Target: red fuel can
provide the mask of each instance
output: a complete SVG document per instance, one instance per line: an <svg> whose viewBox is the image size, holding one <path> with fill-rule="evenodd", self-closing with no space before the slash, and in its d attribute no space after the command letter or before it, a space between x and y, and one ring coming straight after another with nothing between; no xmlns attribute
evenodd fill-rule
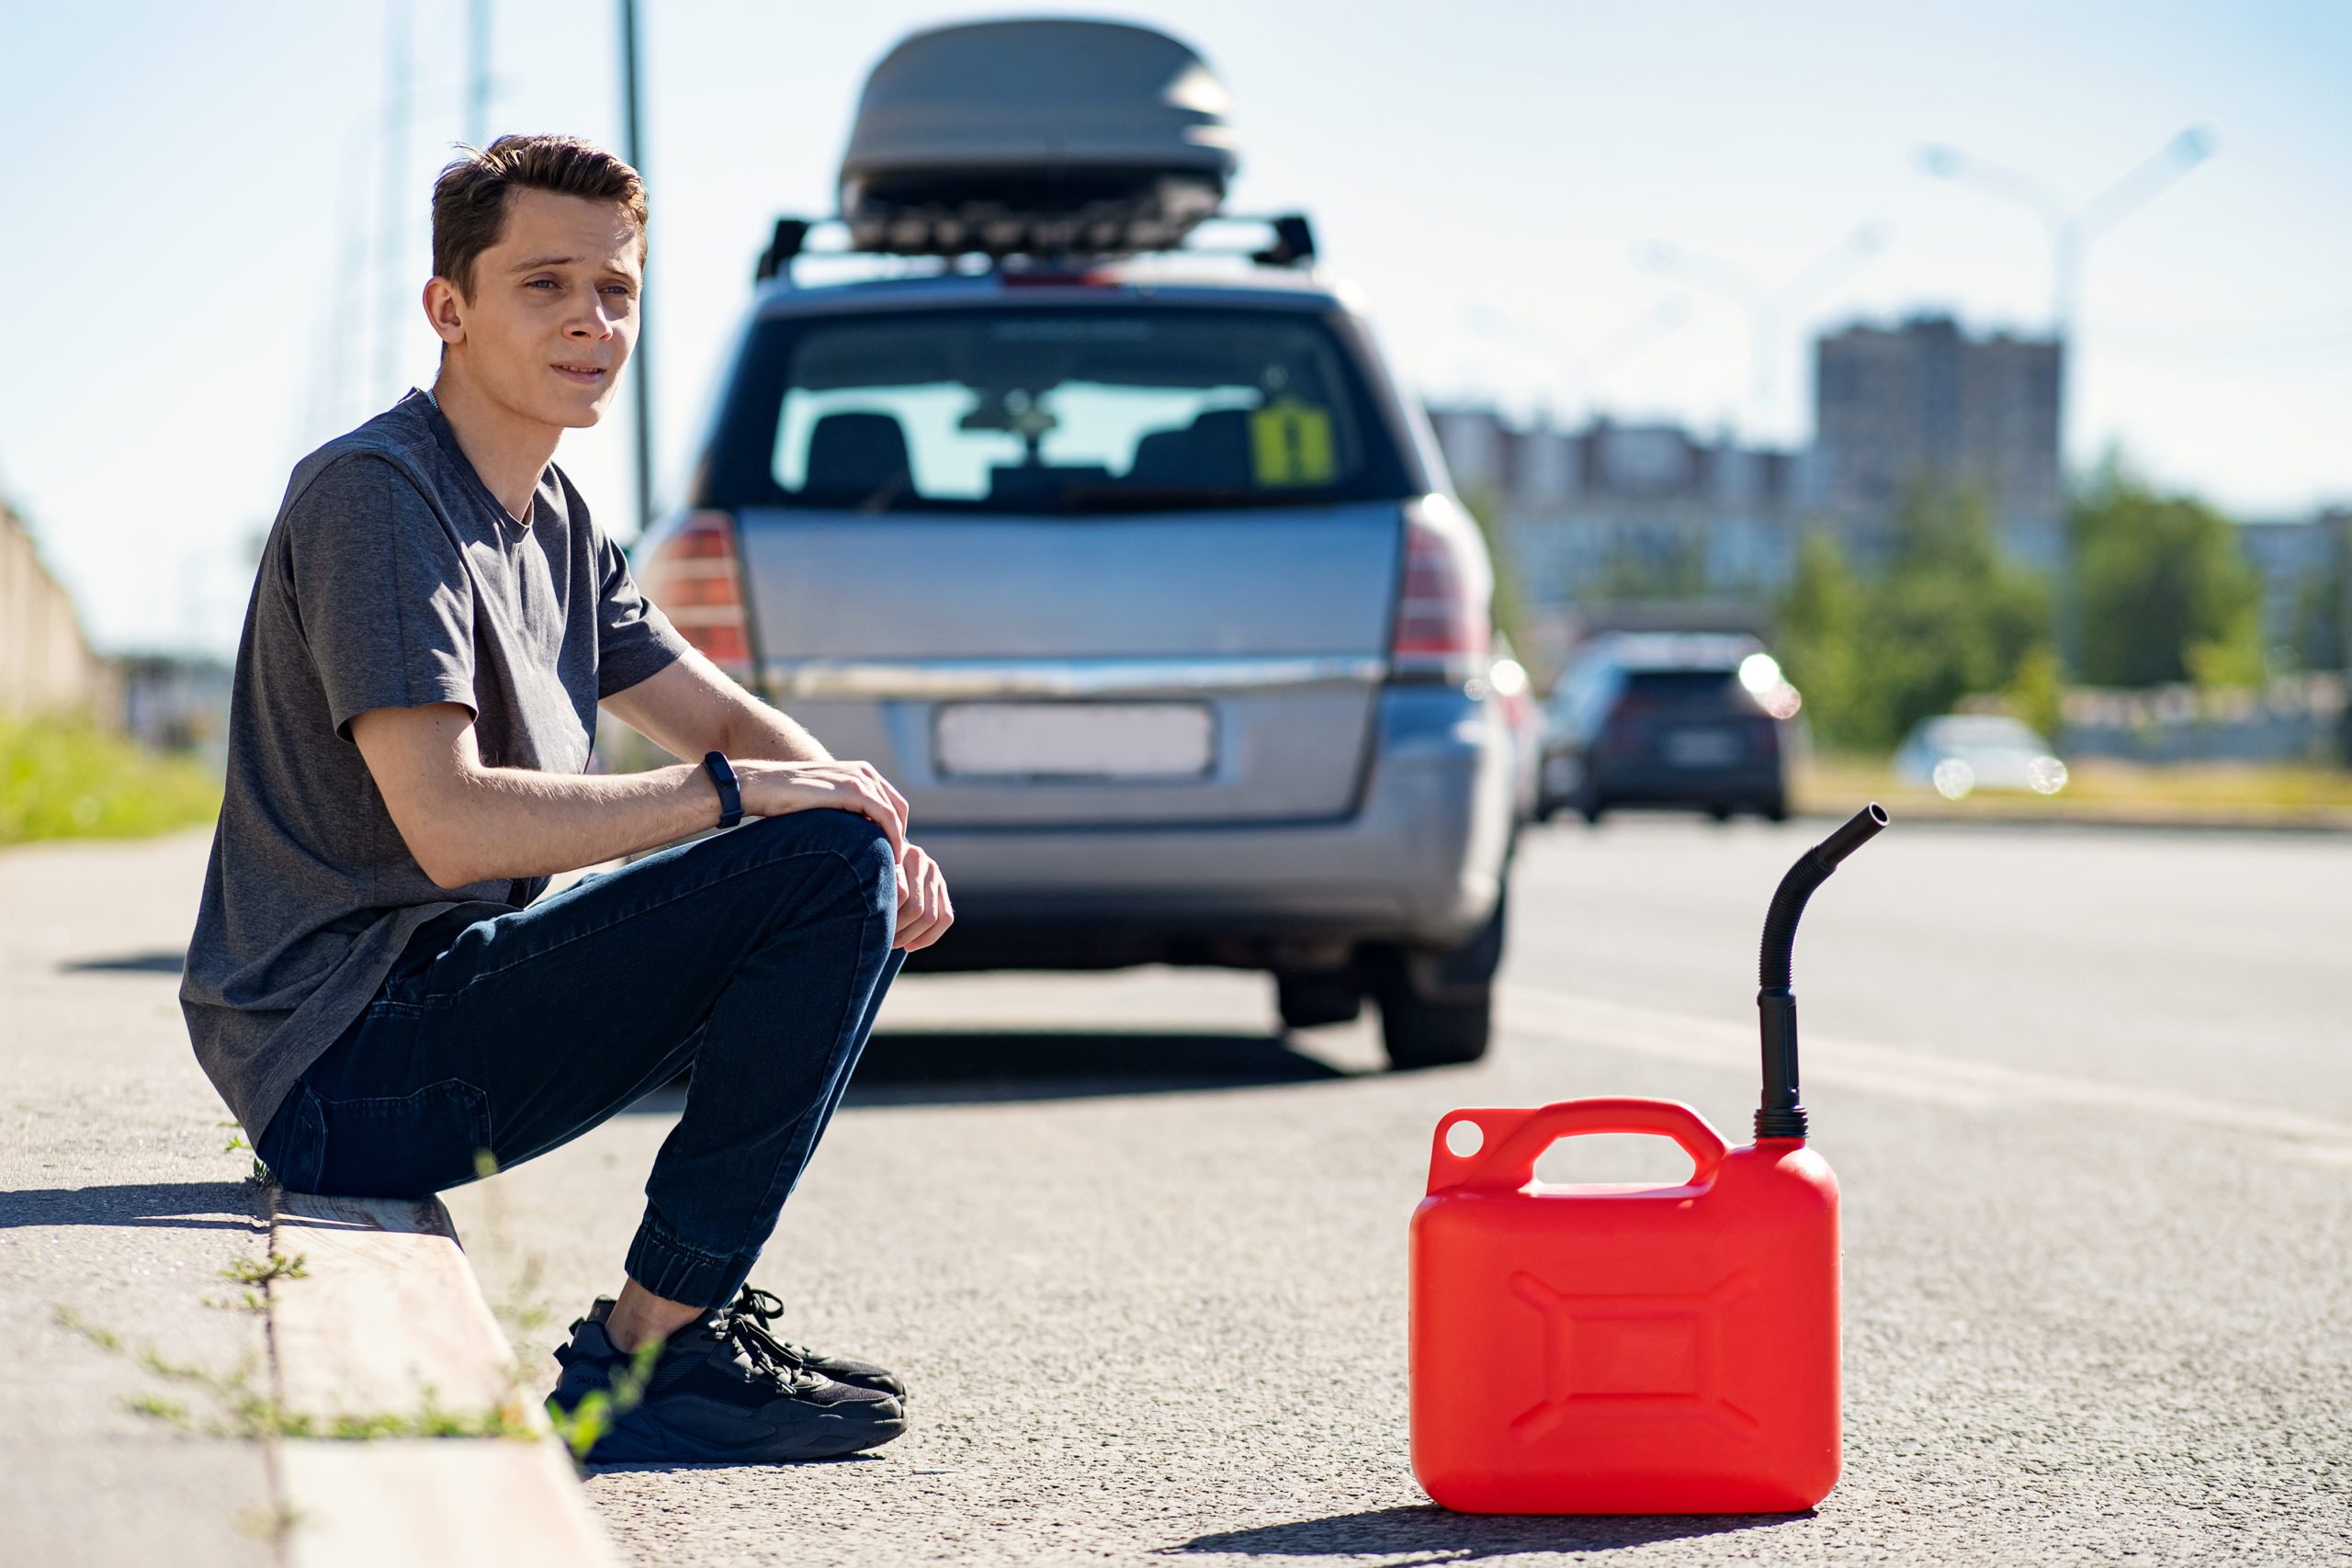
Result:
<svg viewBox="0 0 2352 1568"><path fill-rule="evenodd" d="M1798 1096L1798 1032L1790 964L1804 903L1843 860L1888 824L1873 803L1802 856L1777 886L1764 924L1758 998L1763 1083L1753 1143L1735 1149L1689 1105L1649 1099L1584 1099L1528 1109L1455 1110L1437 1125L1427 1193L1410 1221L1411 1463L1423 1488L1442 1506L1477 1513L1671 1514L1802 1511L1818 1503L1834 1486L1840 1468L1839 1251L1837 1184L1826 1162L1805 1145L1809 1121ZM1597 1134L1652 1134L1673 1139L1693 1162L1690 1179L1673 1185L1548 1185L1534 1179L1536 1160L1560 1138ZM1449 1136L1465 1122L1479 1130L1457 1155Z"/></svg>
<svg viewBox="0 0 2352 1568"><path fill-rule="evenodd" d="M1827 1164L1800 1139L1766 1138L1734 1150L1692 1108L1673 1101L1596 1098L1529 1109L1454 1111L1437 1126L1428 1193L1411 1221L1411 1445L1416 1477L1439 1505L1466 1512L1564 1514L1775 1512L1808 1509L1834 1486L1840 1461L1838 1191ZM1694 1162L1690 1179L1674 1186L1542 1184L1532 1178L1535 1160L1560 1137L1593 1134L1653 1134L1674 1139ZM1476 1123L1484 1140L1468 1156L1453 1154L1447 1139L1462 1122Z"/></svg>

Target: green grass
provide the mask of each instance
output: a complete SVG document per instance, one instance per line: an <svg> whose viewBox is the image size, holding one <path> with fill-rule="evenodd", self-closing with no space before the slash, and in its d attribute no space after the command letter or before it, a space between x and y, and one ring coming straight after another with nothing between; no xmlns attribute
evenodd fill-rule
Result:
<svg viewBox="0 0 2352 1568"><path fill-rule="evenodd" d="M2154 766L2092 758L2070 763L2067 785L2056 795L1977 793L1949 802L1931 789L1896 781L1884 759L1826 755L1795 771L1792 782L1799 807L1843 812L1864 799L1879 799L1892 811L1907 808L1926 817L2071 818L2161 822L2255 822L2312 826L2352 826L2352 769L2304 764L2186 764Z"/></svg>
<svg viewBox="0 0 2352 1568"><path fill-rule="evenodd" d="M138 837L213 821L220 805L221 785L208 767L184 758L158 753L83 722L43 717L28 719L0 716L0 845L65 837Z"/></svg>

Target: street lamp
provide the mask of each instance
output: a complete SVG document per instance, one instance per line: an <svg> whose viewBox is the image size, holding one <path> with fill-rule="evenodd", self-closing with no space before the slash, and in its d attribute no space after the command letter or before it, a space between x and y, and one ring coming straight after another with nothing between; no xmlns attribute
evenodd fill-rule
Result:
<svg viewBox="0 0 2352 1568"><path fill-rule="evenodd" d="M641 288L639 302L639 334L631 364L634 461L637 498L637 536L641 537L652 524L652 423L650 349L646 295ZM645 168L640 110L641 86L639 23L636 0L621 0L619 11L624 101L624 158L642 175Z"/></svg>
<svg viewBox="0 0 2352 1568"><path fill-rule="evenodd" d="M1947 144L1924 144L1915 157L1920 170L1933 176L1964 182L2023 206L2041 219L2050 232L2052 256L2052 327L2061 338L2071 336L2078 310L2082 255L2092 239L2171 185L2218 148L2218 133L2209 126L2192 126L2178 132L2163 147L2088 201L2074 207L2039 181L2022 172L1976 159Z"/></svg>
<svg viewBox="0 0 2352 1568"><path fill-rule="evenodd" d="M1887 245L1891 234L1883 222L1866 221L1791 278L1774 288L1737 266L1661 242L1653 242L1637 252L1636 262L1647 271L1677 275L1737 302L1748 317L1751 341L1751 407L1759 437L1779 412L1777 353L1785 320L1800 303L1835 284Z"/></svg>

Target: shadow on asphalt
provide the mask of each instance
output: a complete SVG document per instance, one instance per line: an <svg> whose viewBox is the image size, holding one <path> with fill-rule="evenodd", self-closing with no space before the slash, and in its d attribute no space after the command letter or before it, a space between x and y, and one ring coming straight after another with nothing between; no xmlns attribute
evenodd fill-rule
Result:
<svg viewBox="0 0 2352 1568"><path fill-rule="evenodd" d="M244 1181L133 1184L0 1191L0 1230L52 1225L187 1228L252 1231L258 1224L258 1189Z"/></svg>
<svg viewBox="0 0 2352 1568"><path fill-rule="evenodd" d="M68 961L58 964L59 971L65 973L105 972L180 975L185 967L185 952L180 950L157 950L115 956Z"/></svg>
<svg viewBox="0 0 2352 1568"><path fill-rule="evenodd" d="M1789 1515L1577 1517L1489 1516L1452 1513L1433 1506L1384 1509L1205 1535L1178 1546L1160 1549L1161 1554L1221 1553L1279 1556L1354 1555L1419 1553L1383 1563L1383 1568L1408 1568L1533 1551L1604 1551L1786 1525L1813 1519L1812 1512Z"/></svg>
<svg viewBox="0 0 2352 1568"><path fill-rule="evenodd" d="M870 1038L843 1101L843 1108L1054 1100L1164 1092L1189 1092L1345 1079L1352 1075L1294 1048L1283 1036L1231 1033L1023 1032L879 1032ZM631 1106L633 1113L675 1113L684 1108L686 1079L683 1077Z"/></svg>

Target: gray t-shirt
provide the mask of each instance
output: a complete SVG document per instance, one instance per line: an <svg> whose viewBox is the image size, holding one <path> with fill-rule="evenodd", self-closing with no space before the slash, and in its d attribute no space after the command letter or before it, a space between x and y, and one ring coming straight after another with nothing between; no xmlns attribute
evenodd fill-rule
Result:
<svg viewBox="0 0 2352 1568"><path fill-rule="evenodd" d="M553 465L540 478L528 526L516 524L480 479L432 400L413 389L392 408L300 461L266 544L237 657L231 708L225 795L179 994L198 1063L255 1142L298 1077L367 1007L419 925L460 907L482 919L526 905L546 888L545 876L440 888L410 855L348 728L353 715L373 708L457 702L470 709L484 765L578 774L588 766L598 703L668 666L687 646L660 610L639 596L621 552L594 526L576 489Z"/></svg>

